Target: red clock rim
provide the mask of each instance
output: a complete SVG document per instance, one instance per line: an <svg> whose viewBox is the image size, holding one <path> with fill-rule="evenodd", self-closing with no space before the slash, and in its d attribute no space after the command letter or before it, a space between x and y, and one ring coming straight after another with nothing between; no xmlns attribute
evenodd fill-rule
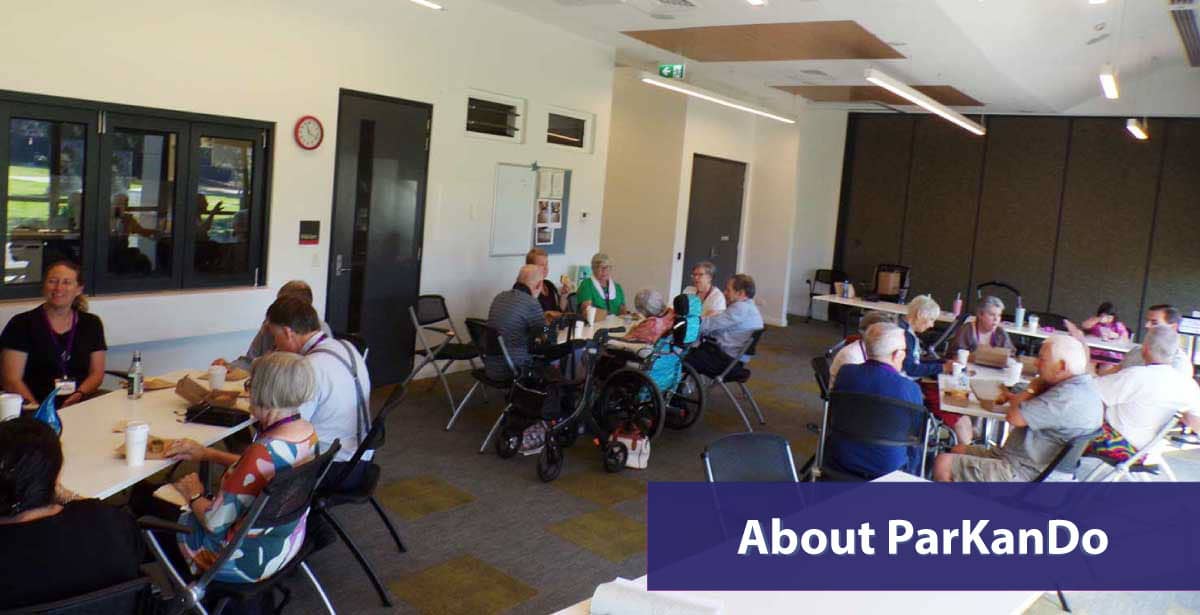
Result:
<svg viewBox="0 0 1200 615"><path fill-rule="evenodd" d="M324 135L324 128L322 123L317 117L310 115L306 115L299 118L294 125L293 134L295 140L300 147L307 150L315 150L323 143ZM315 121L321 129L320 138L314 145L310 146L305 145L300 139L299 128L305 121L310 119Z"/></svg>

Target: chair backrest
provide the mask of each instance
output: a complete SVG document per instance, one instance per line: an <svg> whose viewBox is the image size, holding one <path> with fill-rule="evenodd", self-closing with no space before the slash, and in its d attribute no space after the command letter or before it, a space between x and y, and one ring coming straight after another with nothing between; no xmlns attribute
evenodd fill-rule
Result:
<svg viewBox="0 0 1200 615"><path fill-rule="evenodd" d="M756 356L757 352L757 346L765 331L765 327L764 329L759 329L753 332L749 342L743 352L743 356Z"/></svg>
<svg viewBox="0 0 1200 615"><path fill-rule="evenodd" d="M815 379L819 388L821 399L828 401L829 397L831 382L831 377L830 373L831 363L830 359L825 356L812 357L811 364Z"/></svg>
<svg viewBox="0 0 1200 615"><path fill-rule="evenodd" d="M568 312L577 313L579 310L577 294L576 292L572 292L567 295L566 304L566 309Z"/></svg>
<svg viewBox="0 0 1200 615"><path fill-rule="evenodd" d="M817 269L815 272L813 282L824 284L831 286L836 282L845 282L849 277L842 271L834 269Z"/></svg>
<svg viewBox="0 0 1200 615"><path fill-rule="evenodd" d="M1074 438L1064 445L1060 451L1042 472L1030 482L1045 482L1049 480L1057 480L1059 476L1066 480L1073 480L1081 458L1088 444L1103 432L1098 429L1093 432Z"/></svg>
<svg viewBox="0 0 1200 615"><path fill-rule="evenodd" d="M335 332L333 336L337 339L346 341L353 345L365 361L369 353L369 347L365 339L359 335L351 333L341 333Z"/></svg>
<svg viewBox="0 0 1200 615"><path fill-rule="evenodd" d="M944 352L945 347L970 316L970 314L965 310L955 318L955 319L936 339L933 343L928 346L936 353Z"/></svg>
<svg viewBox="0 0 1200 615"><path fill-rule="evenodd" d="M386 421L392 409L400 404L407 395L407 388L399 398L383 406L373 420L370 428L349 461L328 476L328 480L322 482L322 491L340 491L342 483L346 481L353 473L367 451L381 449L384 443L386 434Z"/></svg>
<svg viewBox="0 0 1200 615"><path fill-rule="evenodd" d="M148 607L155 600L152 594L152 585L150 577L141 577L109 587L66 599L9 610L0 610L0 615L18 614L91 615L106 615L110 614L131 615L155 611Z"/></svg>
<svg viewBox="0 0 1200 615"><path fill-rule="evenodd" d="M879 277L881 273L890 272L900 273L900 289L908 289L910 286L910 267L896 264L880 264L876 266L874 278L875 291L878 292L879 284Z"/></svg>
<svg viewBox="0 0 1200 615"><path fill-rule="evenodd" d="M474 345L483 357L503 357L511 372L515 374L516 370L505 346L503 338L495 328L488 324L486 320L477 318L467 318L465 323Z"/></svg>
<svg viewBox="0 0 1200 615"><path fill-rule="evenodd" d="M728 435L710 444L702 454L708 482L799 482L789 442L779 435L760 432Z"/></svg>
<svg viewBox="0 0 1200 615"><path fill-rule="evenodd" d="M895 447L920 446L924 443L928 412L925 407L885 396L833 390L829 395L829 402L827 434L836 434L843 439L860 443Z"/></svg>
<svg viewBox="0 0 1200 615"><path fill-rule="evenodd" d="M440 295L420 295L413 307L414 312L417 323L422 326L448 320L449 316L444 297Z"/></svg>
<svg viewBox="0 0 1200 615"><path fill-rule="evenodd" d="M1013 286L1007 283L998 280L994 280L978 284L975 289L975 305L984 298L985 294L997 296L1000 299L1005 302L1005 309L1003 315L1004 320L1011 321L1013 317L1015 305L1021 300L1021 292Z"/></svg>
<svg viewBox="0 0 1200 615"><path fill-rule="evenodd" d="M673 306L675 315L672 330L672 343L679 347L686 347L695 343L699 337L702 303L699 297L693 294L680 294L673 299Z"/></svg>

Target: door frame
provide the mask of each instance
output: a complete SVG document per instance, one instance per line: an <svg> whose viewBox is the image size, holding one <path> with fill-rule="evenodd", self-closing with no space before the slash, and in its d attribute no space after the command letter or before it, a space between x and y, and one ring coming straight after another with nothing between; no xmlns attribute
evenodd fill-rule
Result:
<svg viewBox="0 0 1200 615"><path fill-rule="evenodd" d="M678 293L687 285L686 280L691 264L686 262L687 252L687 227L690 220L691 194L696 157L701 157L744 165L744 170L738 232L738 246L735 259L735 271L728 274L731 276L740 271L744 261L749 225L749 208L752 186L751 182L752 170L751 162L730 157L713 155L696 150L685 153L688 164L686 184L681 180L681 186L686 186L686 195L681 199L682 217L680 240L675 252L681 253L683 260L679 262L680 272L673 275L672 284L680 283ZM723 289L723 281L714 279L714 284Z"/></svg>
<svg viewBox="0 0 1200 615"><path fill-rule="evenodd" d="M325 307L323 320L328 320L335 270L335 260L336 214L340 154L336 145L340 135L336 130L341 125L342 113L342 97L348 95L378 101L427 109L429 113L429 125L427 129L429 141L426 151L425 164L422 170L423 181L420 186L418 199L419 207L417 215L415 232L417 255L417 292L420 297L424 259L423 254L429 175L429 168L432 151L432 129L434 109L434 104L413 100L376 94L345 88L338 88L338 112L335 121L335 137L333 143L335 154L333 165L333 180L331 196L328 251L326 261L327 269Z"/></svg>

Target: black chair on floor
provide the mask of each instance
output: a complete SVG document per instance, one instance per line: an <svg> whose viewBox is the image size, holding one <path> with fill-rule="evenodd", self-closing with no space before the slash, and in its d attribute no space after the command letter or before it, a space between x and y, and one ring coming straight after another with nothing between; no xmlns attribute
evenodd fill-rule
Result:
<svg viewBox="0 0 1200 615"><path fill-rule="evenodd" d="M477 386L481 384L503 390L505 394L506 401L514 384L517 369L509 353L503 337L497 330L483 321L477 321L473 326L478 327L479 335L474 339L482 340L481 351L485 357L498 357L502 359L513 377L505 379L494 379L488 376L485 368L473 374L477 382ZM512 403L508 402L505 406L485 437L479 450L480 455L485 452L489 443L501 426L512 407Z"/></svg>
<svg viewBox="0 0 1200 615"><path fill-rule="evenodd" d="M971 315L965 309L938 336L927 348L935 355L942 356L946 354L948 350L950 342Z"/></svg>
<svg viewBox="0 0 1200 615"><path fill-rule="evenodd" d="M398 406L403 396L390 403L384 405L372 422L370 429L349 461L344 463L335 463L318 489L313 501L313 511L324 521L328 522L341 541L345 544L368 577L384 606L393 606L393 600L367 558L332 512L335 507L351 504L357 505L368 504L375 510L390 534L399 552L404 553L406 549L392 521L374 496L380 480L381 467L372 460L362 461L368 450L373 454L383 446L386 432L386 421L392 409ZM360 464L365 464L359 473L354 472Z"/></svg>
<svg viewBox="0 0 1200 615"><path fill-rule="evenodd" d="M996 296L1000 299L1005 302L1006 311L1002 314L1002 319L1008 322L1012 322L1014 317L1014 309L1021 300L1021 294L1019 290L1012 286L1004 282L998 280L994 280L978 284L975 288L975 306L984 298L985 294Z"/></svg>
<svg viewBox="0 0 1200 615"><path fill-rule="evenodd" d="M365 362L368 358L369 354L369 347L365 338L357 334L351 333L344 333L334 332L334 338L349 342L359 353Z"/></svg>
<svg viewBox="0 0 1200 615"><path fill-rule="evenodd" d="M921 447L921 459L920 476L924 476L926 455L928 451L927 435L931 427L930 414L924 406L877 395L840 391L830 391L829 396L826 427L823 431L821 445L822 453L828 444L825 440L835 435L844 441L868 445L910 448ZM876 478L857 475L838 466L834 461L823 456L821 462L817 467L823 480L859 482Z"/></svg>
<svg viewBox="0 0 1200 615"><path fill-rule="evenodd" d="M567 295L566 311L573 313L578 313L579 310L577 294L576 292L572 292Z"/></svg>
<svg viewBox="0 0 1200 615"><path fill-rule="evenodd" d="M447 309L444 297L440 295L421 295L414 306L410 306L409 313L420 346L413 352L423 358L399 387L404 388L427 364L433 364L447 396L451 412L455 413L456 405L450 386L445 376L446 371L457 361L467 361L473 369L475 365L475 359L481 357L473 344L461 341ZM441 340L431 344L431 340L440 336Z"/></svg>
<svg viewBox="0 0 1200 615"><path fill-rule="evenodd" d="M876 297L881 301L885 301L900 302L901 297L906 296L910 287L910 267L896 264L880 264L876 266L873 279L874 287L872 295ZM899 292L895 294L882 294L880 282L881 275L887 273L896 273L900 275L899 288Z"/></svg>
<svg viewBox="0 0 1200 615"><path fill-rule="evenodd" d="M818 429L814 424L809 424L809 430L816 430L818 437L818 444L816 453L807 461L801 474L808 480L819 481L824 452L824 436L827 426L829 406L829 396L832 384L830 371L831 361L827 352L825 356L814 357L811 361L811 366L822 402L822 419Z"/></svg>
<svg viewBox="0 0 1200 615"><path fill-rule="evenodd" d="M799 482L789 442L781 436L762 432L731 434L708 445L702 455L708 482Z"/></svg>
<svg viewBox="0 0 1200 615"><path fill-rule="evenodd" d="M173 567L162 548L155 533L159 531L171 533L188 533L190 528L154 517L142 517L139 521L145 539L154 555L167 574L177 601L178 612L193 610L206 615L205 601L214 602L213 615L219 615L232 604L245 605L261 605L268 597L273 601L276 591L283 595L282 603L274 609L280 612L290 599L290 593L280 582L293 574L297 568L303 571L321 598L328 612L332 615L334 611L324 590L305 561L316 549L315 542L307 537L298 553L270 577L256 583L231 583L215 581L216 574L240 549L243 541L251 530L265 530L297 521L310 511L315 492L340 447L340 441L335 441L330 448L311 461L278 473L254 500L233 536L212 565L197 579L189 583L183 580L183 575Z"/></svg>
<svg viewBox="0 0 1200 615"><path fill-rule="evenodd" d="M808 310L806 318L806 322L811 322L811 315L813 307L813 301L814 297L824 294L829 294L834 292L834 284L837 282L846 282L849 278L845 273L839 270L833 269L816 269L813 279L806 279L805 281L809 288L809 297ZM827 288L823 290L817 290L816 285L825 285Z"/></svg>
<svg viewBox="0 0 1200 615"><path fill-rule="evenodd" d="M150 615L163 611L164 603L153 595L151 578L147 577L140 577L113 586L66 599L13 609L0 610L0 615L42 615Z"/></svg>
<svg viewBox="0 0 1200 615"><path fill-rule="evenodd" d="M1102 430L1098 429L1091 433L1074 438L1067 443L1041 473L1031 481L1035 483L1046 482L1070 482L1076 480L1076 474L1080 464L1080 460L1089 443L1098 436L1102 434Z"/></svg>
<svg viewBox="0 0 1200 615"><path fill-rule="evenodd" d="M754 431L745 412L727 383L733 383L737 384L745 397L750 403L758 418L760 425L765 425L766 420L759 406L746 385L751 376L751 372L740 359L744 356L756 356L757 346L765 330L761 329L755 331L741 350L718 375L712 376L708 388L720 385L736 408L748 432Z"/></svg>
<svg viewBox="0 0 1200 615"><path fill-rule="evenodd" d="M471 375L475 382L456 408L445 428L450 431L460 415L477 390L486 397L486 389L491 388L507 394L513 383L513 378L497 379L489 376L486 369L486 357L502 357L510 368L509 374L516 373L498 332L483 319L475 318L467 318L465 323L472 341L484 364L481 368L471 370ZM480 453L486 446L486 439Z"/></svg>

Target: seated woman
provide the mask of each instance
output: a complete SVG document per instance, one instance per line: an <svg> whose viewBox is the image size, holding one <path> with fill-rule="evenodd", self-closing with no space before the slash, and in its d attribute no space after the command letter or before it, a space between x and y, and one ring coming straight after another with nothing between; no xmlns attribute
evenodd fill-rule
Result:
<svg viewBox="0 0 1200 615"><path fill-rule="evenodd" d="M190 534L179 536L179 552L195 574L200 574L210 566L224 547L231 530L248 511L255 498L279 472L312 461L317 454L318 438L312 424L300 417L299 407L314 396L317 377L302 356L292 353L274 352L256 360L251 369L250 409L259 426L258 436L241 456L205 447L189 439L176 440L167 447L165 454L176 460L209 461L228 466L217 495L208 498L196 474L189 474L174 484L180 494L189 501L189 509L178 522L193 529ZM307 514L293 523L264 532L254 532L247 536L240 550L244 555L231 558L215 576L219 582L252 583L270 577L297 553L305 538Z"/></svg>
<svg viewBox="0 0 1200 615"><path fill-rule="evenodd" d="M57 435L49 426L31 418L18 418L0 423L0 544L4 545L4 557L0 558L0 609L12 609L70 598L116 585L139 577L144 551L135 521L129 514L93 499L76 500L65 503L56 502L56 487L63 460L62 449Z"/></svg>
<svg viewBox="0 0 1200 615"><path fill-rule="evenodd" d="M624 314L629 311L625 304L625 298L622 287L612 279L612 265L610 257L604 253L596 253L591 260L592 276L589 280L581 281L577 293L580 313L585 315L588 307L595 307L598 311L595 319L599 320L610 314Z"/></svg>
<svg viewBox="0 0 1200 615"><path fill-rule="evenodd" d="M980 346L1014 349L1012 342L1007 333L1000 324L1004 305L1001 300L993 296L987 296L976 307L975 319L961 327L957 333L951 346L951 351L963 349L973 352Z"/></svg>
<svg viewBox="0 0 1200 615"><path fill-rule="evenodd" d="M525 264L537 266L541 271L543 279L541 291L536 298L546 314L552 317L557 317L563 312L568 311L568 297L573 290L567 277L561 276L562 289L557 288L549 279L548 255L546 251L540 248L533 248L526 253Z"/></svg>
<svg viewBox="0 0 1200 615"><path fill-rule="evenodd" d="M1096 315L1083 321L1082 328L1085 334L1099 338L1105 341L1117 341L1128 342L1130 338L1130 332L1124 323L1120 322L1116 309L1111 302L1104 302L1097 308ZM1119 352L1092 348L1091 353L1091 360L1106 363L1119 363L1123 360L1125 355Z"/></svg>
<svg viewBox="0 0 1200 615"><path fill-rule="evenodd" d="M906 345L906 357L903 365L905 374L909 377L915 379L935 376L943 371L950 373L950 362L943 363L940 359L921 359L922 347L918 336L931 328L941 313L940 306L928 295L919 295L911 300L907 307L907 315L897 323L905 333Z"/></svg>
<svg viewBox="0 0 1200 615"><path fill-rule="evenodd" d="M692 285L687 287L683 290L683 294L694 294L700 297L703 306L702 317L708 317L723 312L726 308L726 298L721 290L714 287L712 283L714 278L716 266L708 261L701 261L694 266L691 273Z"/></svg>
<svg viewBox="0 0 1200 615"><path fill-rule="evenodd" d="M674 310L666 305L661 293L652 289L642 289L635 295L635 309L646 318L631 329L623 338L628 341L651 343L655 342L672 329L675 315Z"/></svg>
<svg viewBox="0 0 1200 615"><path fill-rule="evenodd" d="M14 315L0 334L0 359L4 390L23 396L26 402L38 403L57 388L59 406L67 406L83 400L98 390L104 377L106 346L102 322L98 317L87 312L87 301L83 295L84 283L80 265L64 260L53 263L45 272L43 279L43 304L29 311Z"/></svg>

